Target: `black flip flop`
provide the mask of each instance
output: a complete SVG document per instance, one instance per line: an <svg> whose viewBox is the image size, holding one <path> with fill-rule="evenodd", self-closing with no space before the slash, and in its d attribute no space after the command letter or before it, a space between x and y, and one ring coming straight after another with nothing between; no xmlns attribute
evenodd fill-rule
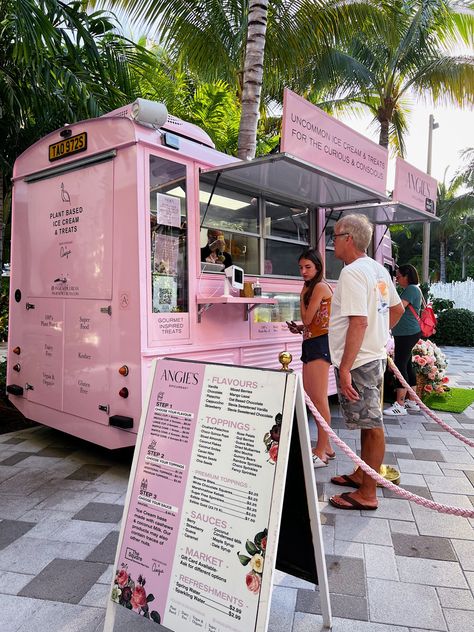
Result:
<svg viewBox="0 0 474 632"><path fill-rule="evenodd" d="M350 496L350 492L346 492L338 496L334 496L329 499L329 503L333 506L339 509L346 510L375 510L379 507L375 506L368 506L361 503L352 497ZM334 499L341 498L350 505L341 505Z"/></svg>
<svg viewBox="0 0 474 632"><path fill-rule="evenodd" d="M339 476L333 477L331 479L331 483L335 485L341 486L345 486L357 489L359 489L360 485L360 484L351 479L350 476L344 474ZM344 482L336 480L340 478L342 478Z"/></svg>

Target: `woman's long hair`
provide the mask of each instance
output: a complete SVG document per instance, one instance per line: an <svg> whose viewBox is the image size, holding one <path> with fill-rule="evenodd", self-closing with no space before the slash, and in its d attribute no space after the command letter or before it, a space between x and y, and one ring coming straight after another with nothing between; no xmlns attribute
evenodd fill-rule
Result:
<svg viewBox="0 0 474 632"><path fill-rule="evenodd" d="M316 269L316 273L314 277L309 281L305 281L305 286L307 287L307 291L303 298L304 307L308 307L314 288L323 278L323 265L322 258L320 254L317 250L311 248L306 250L299 256L298 263L303 259L306 259L310 261L315 265Z"/></svg>

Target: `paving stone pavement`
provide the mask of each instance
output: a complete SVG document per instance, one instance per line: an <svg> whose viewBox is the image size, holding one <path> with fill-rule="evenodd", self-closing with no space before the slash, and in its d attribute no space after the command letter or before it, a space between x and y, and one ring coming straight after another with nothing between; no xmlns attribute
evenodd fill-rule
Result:
<svg viewBox="0 0 474 632"><path fill-rule="evenodd" d="M44 427L39 426L0 436L0 629L4 632L102 632L132 454L132 449L110 452ZM323 534L335 632L474 632L474 519L441 514L409 502L385 489L378 489L379 509L375 512L338 510L328 504L328 497L342 490L329 482L332 475L351 472L351 461L340 451L328 467L316 470ZM396 466L401 471L401 486L419 495L443 503L471 509L474 505L474 449L458 440L420 413L389 420L386 426L387 451L385 462ZM269 632L312 632L323 629L319 593L310 583L277 571L275 575ZM449 360L448 373L454 386L473 383L474 349L444 348ZM114 632L144 632L165 629L119 607ZM441 413L443 419L463 434L471 437L474 430L474 406L459 414ZM333 425L352 448L359 448L358 434L345 429L336 406L332 408Z"/></svg>

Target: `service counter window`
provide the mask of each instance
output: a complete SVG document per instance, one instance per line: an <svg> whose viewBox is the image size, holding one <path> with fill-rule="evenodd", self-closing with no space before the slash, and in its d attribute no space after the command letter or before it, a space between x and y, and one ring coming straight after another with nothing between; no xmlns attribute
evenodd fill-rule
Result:
<svg viewBox="0 0 474 632"><path fill-rule="evenodd" d="M200 186L201 246L201 260L213 263L216 259L226 265L234 264L243 268L246 274L260 274L259 263L260 257L259 252L260 220L259 215L258 200L246 194L217 187L213 193L211 184L201 182ZM220 244L210 258L207 245L213 243L218 236Z"/></svg>
<svg viewBox="0 0 474 632"><path fill-rule="evenodd" d="M243 268L246 274L299 277L298 257L310 245L310 220L308 210L277 203L244 193L217 186L213 192L212 184L201 182L200 187L201 231L201 261L212 263L217 259L226 266L230 262ZM217 251L217 256L210 255L208 246L216 240L217 234L221 245ZM211 268L202 265L203 271L215 271Z"/></svg>
<svg viewBox="0 0 474 632"><path fill-rule="evenodd" d="M264 273L279 276L294 276L299 277L298 259L302 252L309 247L310 241L309 213L307 209L297 208L265 201L265 215L264 226L265 246Z"/></svg>
<svg viewBox="0 0 474 632"><path fill-rule="evenodd" d="M186 207L186 187L185 182L186 166L153 155L149 157L150 201L151 277L152 313L188 312L187 234Z"/></svg>

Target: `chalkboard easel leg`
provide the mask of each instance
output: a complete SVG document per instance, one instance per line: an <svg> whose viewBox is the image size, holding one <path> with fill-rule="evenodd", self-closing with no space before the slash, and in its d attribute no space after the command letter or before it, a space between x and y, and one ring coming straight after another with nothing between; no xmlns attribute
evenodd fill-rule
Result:
<svg viewBox="0 0 474 632"><path fill-rule="evenodd" d="M311 448L303 386L299 377L297 389L295 410L296 414L305 482L312 536L315 561L317 571L323 624L325 628L332 628L332 616L327 573L321 524L317 497L317 490L312 461Z"/></svg>
<svg viewBox="0 0 474 632"><path fill-rule="evenodd" d="M109 596L108 602L104 624L103 632L113 632L115 623L116 611L117 605Z"/></svg>

